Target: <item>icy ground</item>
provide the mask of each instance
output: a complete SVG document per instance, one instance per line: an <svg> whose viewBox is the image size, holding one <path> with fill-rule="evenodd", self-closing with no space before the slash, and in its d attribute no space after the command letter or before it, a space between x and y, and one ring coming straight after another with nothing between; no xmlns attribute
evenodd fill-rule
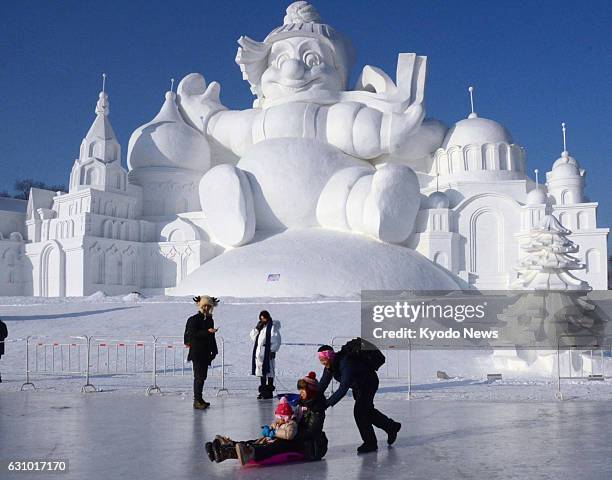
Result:
<svg viewBox="0 0 612 480"><path fill-rule="evenodd" d="M405 401L379 400L377 407L404 424L395 446L387 447L384 434L380 431L378 453L358 457L355 453L359 438L352 416L352 400L345 399L329 411L324 427L330 442L327 456L320 462L288 464L268 467L242 468L233 460L218 464L209 463L202 446L216 434L223 433L237 439L247 439L256 435L261 425L270 422L273 403L240 397L215 398L209 411L193 411L189 397L173 394L151 397L109 393L87 395L66 393L51 395L41 392L11 392L0 395L0 461L29 458L69 459L69 473L64 475L0 474L2 479L55 478L98 480L121 479L287 479L460 479L608 479L612 467L608 428L612 423L612 402L517 402Z"/></svg>
<svg viewBox="0 0 612 480"><path fill-rule="evenodd" d="M206 383L205 397L214 404L208 412L192 411L190 365L174 358L162 369L158 357L157 382L163 394L144 395L152 381L150 373L133 374L92 372L91 382L99 389L97 393L79 394L84 378L77 376L32 376L38 390L19 392L24 379L26 335L46 335L45 343L72 341L71 335L90 335L118 341L149 340L152 335L182 336L185 319L195 311L189 298L152 297L141 301L99 295L86 299L0 298L0 317L6 321L10 336L0 366L4 382L0 386L0 463L20 459L69 459L70 473L60 477L93 480L126 478L149 479L215 478L318 479L386 478L555 479L607 479L611 470L609 431L612 419L612 386L610 382L564 381L564 402L555 401L555 379L530 370L489 383L485 374L495 372L490 351L412 352L412 400L408 401L408 351L387 352L388 363L380 371L381 383L376 406L405 425L395 446L388 449L382 434L379 453L360 457L354 455L360 439L352 418L353 399L347 398L329 412L325 427L331 446L324 461L263 468L239 468L235 461L212 465L204 456L203 443L220 432L242 440L255 436L263 424L270 422L274 403L254 400L257 380L249 375L252 345L247 336L262 308L282 322L283 346L277 357L278 391L294 391L296 379L311 370L321 373L315 354L317 344L332 342L332 337L351 337L359 334L359 299L224 299L214 315L225 342L227 396L215 397L220 381L220 366L217 358ZM4 470L0 478L47 478L51 475L9 474ZM92 367L110 351L103 350L90 361ZM452 379L438 381L436 371L444 370Z"/></svg>
<svg viewBox="0 0 612 480"><path fill-rule="evenodd" d="M169 335L181 338L186 318L196 312L190 298L168 297L153 297L138 301L128 298L95 295L91 298L48 299L25 297L0 297L0 317L8 324L9 336L5 355L0 360L0 370L4 381L0 386L0 392L19 390L25 378L25 338L29 335L47 335L45 342L64 341L71 335L91 335L118 340L150 340L150 335ZM260 299L240 299L224 298L215 312L216 324L225 341L226 385L232 396L252 396L256 386L256 379L250 375L252 344L247 335L256 321L260 310L268 309L274 318L282 322L283 345L277 357L278 391L293 391L296 379L313 369L320 375L321 369L315 354L317 345L331 342L333 337L351 337L359 334L359 302L358 298ZM504 381L486 382L486 374L496 372L490 351L412 352L412 369L407 351L387 352L387 364L379 372L381 379L380 399L406 399L408 395L408 374L412 373L412 399L495 401L549 401L555 399L556 381L552 376L529 370L511 375L504 373ZM92 384L105 392L142 394L152 382L149 374L128 375L92 371ZM164 393L189 394L191 386L191 366L179 357L167 357L168 372L174 375L158 375L157 382ZM563 393L566 400L612 400L612 382L563 381ZM38 376L31 378L39 390L51 392L78 392L84 382L82 377ZM220 385L220 358L216 359L206 385L206 396L212 397ZM436 375L437 370L445 371L452 379L440 381ZM163 359L158 358L158 370L161 374ZM337 344L343 343L347 339L338 338Z"/></svg>

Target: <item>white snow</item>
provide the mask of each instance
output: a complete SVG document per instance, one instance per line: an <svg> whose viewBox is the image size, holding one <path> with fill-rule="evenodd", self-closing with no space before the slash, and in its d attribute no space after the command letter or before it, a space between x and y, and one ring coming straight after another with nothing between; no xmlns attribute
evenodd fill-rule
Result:
<svg viewBox="0 0 612 480"><path fill-rule="evenodd" d="M202 265L188 276L177 288L170 291L174 295L195 295L207 290L220 295L232 295L244 297L285 297L310 296L323 292L327 295L341 297L359 294L363 290L397 290L404 289L427 290L453 290L458 288L450 274L414 250L399 246L384 243L362 235L319 228L293 229L265 238L265 232L257 232L253 242L242 247L230 250Z"/></svg>
<svg viewBox="0 0 612 480"><path fill-rule="evenodd" d="M0 369L4 382L0 386L0 391L19 390L25 376L25 339L29 335L46 335L46 342L60 341L72 336L87 335L118 340L151 340L151 335L177 337L176 342L180 345L186 318L196 311L191 299L183 297L140 297L136 303L134 294L123 297L111 297L54 299L27 297L0 297L0 316L7 324L9 331L5 354L0 361ZM360 302L358 298L327 298L323 297L275 299L269 298L248 299L226 297L215 311L216 324L225 342L226 386L232 395L251 396L256 389L256 379L250 375L252 346L248 333L256 322L260 311L267 308L273 317L283 323L283 344L277 357L278 390L294 391L295 380L313 369L319 376L322 371L315 354L317 345L334 342L337 347L359 333ZM504 371L504 381L487 382L486 374L499 373L492 351L460 351L392 351L387 351L387 363L379 372L381 379L380 398L406 399L408 394L408 375L411 371L412 399L471 400L504 401L512 400L529 401L551 400L555 398L556 379L533 366L513 374ZM96 386L103 389L142 394L150 382L150 373L126 375L112 373L94 376ZM612 384L608 382L575 381L563 381L562 388L565 398L589 400L612 400ZM158 384L166 391L178 391L189 395L191 386L190 365L176 357L175 376L158 376ZM83 383L82 377L35 376L33 381L43 390L77 392ZM217 358L206 388L212 396L220 385L220 358ZM435 376L438 369L447 372L452 379L441 381ZM612 359L607 358L607 368L612 367Z"/></svg>

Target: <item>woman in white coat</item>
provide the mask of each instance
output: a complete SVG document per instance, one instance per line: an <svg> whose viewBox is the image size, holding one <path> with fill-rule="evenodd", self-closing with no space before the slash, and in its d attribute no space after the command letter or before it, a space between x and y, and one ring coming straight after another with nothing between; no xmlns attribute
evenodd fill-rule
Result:
<svg viewBox="0 0 612 480"><path fill-rule="evenodd" d="M275 388L273 384L275 369L275 356L281 345L280 322L272 319L268 311L260 311L258 324L250 331L250 338L254 343L252 357L252 375L260 377L260 383L258 399L272 399Z"/></svg>

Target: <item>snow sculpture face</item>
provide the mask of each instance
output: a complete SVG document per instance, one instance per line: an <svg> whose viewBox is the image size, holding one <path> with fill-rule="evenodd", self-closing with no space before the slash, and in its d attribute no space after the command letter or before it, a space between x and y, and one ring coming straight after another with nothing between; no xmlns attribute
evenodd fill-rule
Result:
<svg viewBox="0 0 612 480"><path fill-rule="evenodd" d="M275 42L272 46L268 58L268 66L261 78L261 86L263 94L267 99L276 99L303 92L332 91L340 91L343 87L343 76L334 63L334 55L331 49L326 43L310 37L292 37Z"/></svg>

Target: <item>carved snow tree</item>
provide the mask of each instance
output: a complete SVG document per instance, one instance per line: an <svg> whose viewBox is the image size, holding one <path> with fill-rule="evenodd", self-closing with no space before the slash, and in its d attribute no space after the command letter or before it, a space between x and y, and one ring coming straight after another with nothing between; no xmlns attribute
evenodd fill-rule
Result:
<svg viewBox="0 0 612 480"><path fill-rule="evenodd" d="M520 247L528 254L519 263L517 270L519 278L513 283L513 288L517 289L534 290L588 291L592 288L585 282L574 276L570 270L584 270L585 266L576 257L570 255L578 251L578 246L571 241L568 237L572 232L565 228L554 216L549 214L544 217L538 226L530 231L528 241Z"/></svg>

